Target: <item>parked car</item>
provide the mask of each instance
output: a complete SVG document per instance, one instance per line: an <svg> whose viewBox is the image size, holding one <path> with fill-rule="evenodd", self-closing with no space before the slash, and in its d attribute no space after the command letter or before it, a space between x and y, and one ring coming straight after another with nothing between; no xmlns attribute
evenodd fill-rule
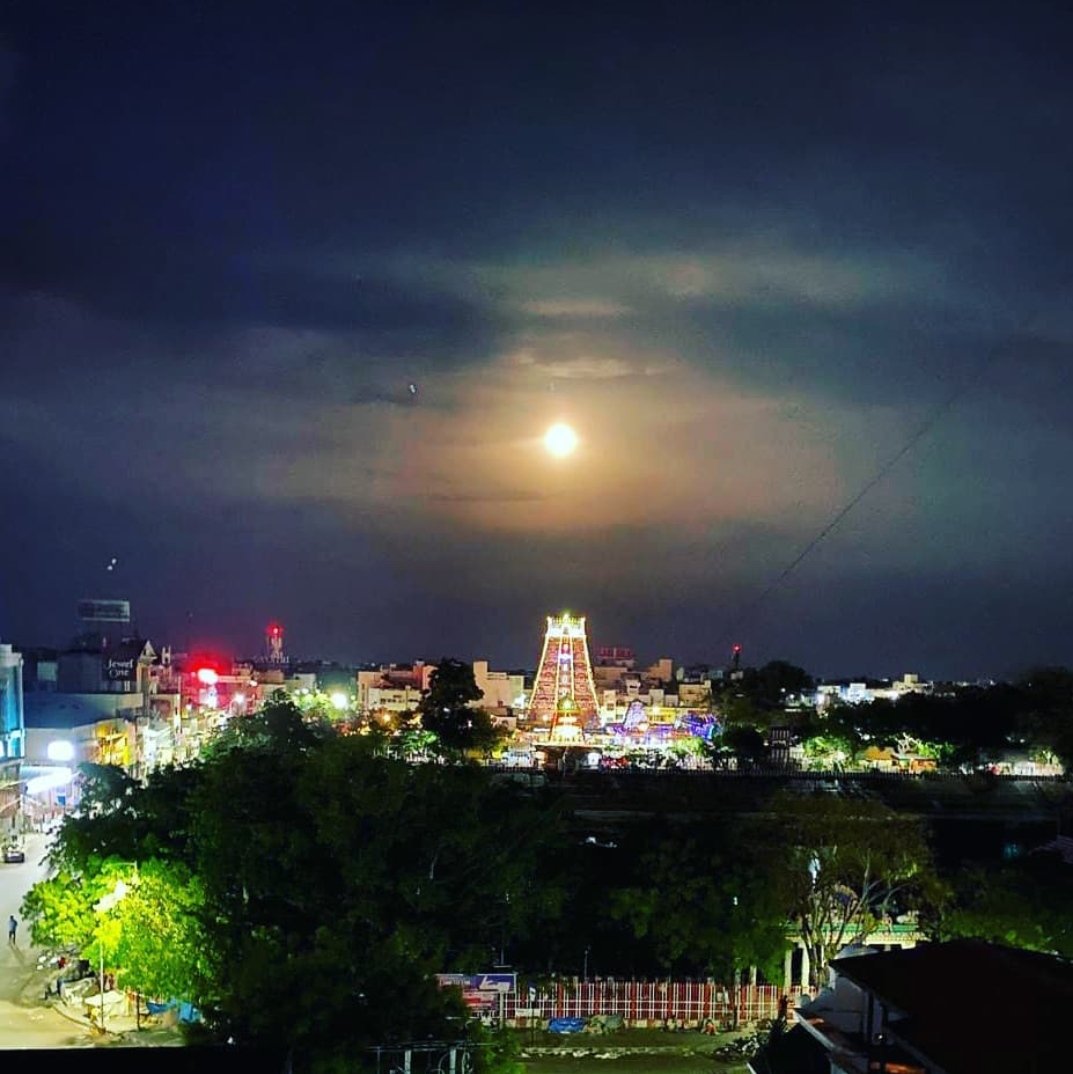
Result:
<svg viewBox="0 0 1073 1074"><path fill-rule="evenodd" d="M25 851L23 847L16 843L8 843L3 846L2 857L4 863L20 863L25 862Z"/></svg>

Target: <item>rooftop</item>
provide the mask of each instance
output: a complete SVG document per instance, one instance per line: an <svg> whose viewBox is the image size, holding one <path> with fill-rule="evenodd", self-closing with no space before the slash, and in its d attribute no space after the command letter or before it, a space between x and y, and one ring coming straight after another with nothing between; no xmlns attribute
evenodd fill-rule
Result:
<svg viewBox="0 0 1073 1074"><path fill-rule="evenodd" d="M1013 1071L1040 1071L1068 1069L1072 1042L1065 1021L1073 1004L1073 962L1065 958L972 940L964 940L833 961L834 970L906 1015L890 1024L891 1033L912 1052L928 1059L949 1074L1009 1074Z"/></svg>
<svg viewBox="0 0 1073 1074"><path fill-rule="evenodd" d="M136 697L141 695L104 694L88 695L43 692L26 694L24 698L24 720L26 728L67 729L96 724L101 721L115 718L117 699Z"/></svg>

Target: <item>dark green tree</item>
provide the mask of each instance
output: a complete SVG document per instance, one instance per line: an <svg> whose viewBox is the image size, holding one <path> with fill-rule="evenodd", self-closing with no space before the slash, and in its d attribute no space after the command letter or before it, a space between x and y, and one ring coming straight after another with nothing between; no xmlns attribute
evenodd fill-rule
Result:
<svg viewBox="0 0 1073 1074"><path fill-rule="evenodd" d="M81 807L84 814L93 815L104 813L115 813L121 810L137 785L136 781L119 766L84 763L79 766L78 776L80 787Z"/></svg>
<svg viewBox="0 0 1073 1074"><path fill-rule="evenodd" d="M954 881L951 895L939 913L932 916L929 930L936 939L969 937L1073 957L1073 869L1055 852L1037 851L999 869L976 866L962 869Z"/></svg>
<svg viewBox="0 0 1073 1074"><path fill-rule="evenodd" d="M472 705L484 696L475 683L472 666L459 660L445 657L438 664L430 679L429 689L418 705L423 728L435 734L444 749L455 752L467 750L490 750L499 739L488 713Z"/></svg>
<svg viewBox="0 0 1073 1074"><path fill-rule="evenodd" d="M866 935L880 920L919 906L934 894L936 883L931 854L920 823L914 818L899 814L876 801L816 795L807 797L781 792L772 802L772 819L766 842L770 850L769 878L787 918L793 923L810 956L812 984L822 980L827 964L842 946Z"/></svg>
<svg viewBox="0 0 1073 1074"><path fill-rule="evenodd" d="M732 726L727 728L721 737L721 746L730 752L739 768L755 767L763 764L767 756L767 749L763 735L757 729L746 726Z"/></svg>
<svg viewBox="0 0 1073 1074"><path fill-rule="evenodd" d="M759 705L768 708L783 708L788 697L808 691L813 685L813 679L804 669L783 660L774 660L756 669L750 668L746 670L742 680L743 692Z"/></svg>
<svg viewBox="0 0 1073 1074"><path fill-rule="evenodd" d="M1068 771L1073 771L1073 671L1064 667L1042 667L1029 672L1017 683L1025 700L1019 717L1018 730L1021 743L1043 748L1055 754Z"/></svg>
<svg viewBox="0 0 1073 1074"><path fill-rule="evenodd" d="M124 788L121 794L108 793L105 800L94 798L92 806L66 818L50 851L50 861L56 869L78 875L93 871L89 863L113 858L132 862L156 858L191 862L190 829L190 794L202 776L200 766L162 768L152 772L144 785L126 779L122 772L108 774L103 783ZM97 789L101 786L101 766L92 775Z"/></svg>
<svg viewBox="0 0 1073 1074"><path fill-rule="evenodd" d="M869 743L882 744L870 731L863 730L862 726L871 714L864 711L866 707L835 702L827 704L821 712L810 714L800 722L797 728L797 736L805 746L806 757L816 757L824 767L832 763L830 757L839 753L844 758L843 763L852 762Z"/></svg>
<svg viewBox="0 0 1073 1074"><path fill-rule="evenodd" d="M391 758L380 736L330 734L278 697L258 716L236 720L200 763L155 774L148 783L109 797L94 816L66 822L54 860L56 874L29 894L23 909L38 942L71 943L104 957L133 988L180 990L205 1013L210 1033L219 1038L288 1048L320 1064L353 1063L367 1044L457 1034L462 1013L456 997L435 987L435 972L485 970L499 955L532 946L562 911L560 879L549 867L564 839L558 806L474 765L411 765ZM103 916L93 908L120 878L127 886L124 898ZM142 933L127 926L141 920Z"/></svg>
<svg viewBox="0 0 1073 1074"><path fill-rule="evenodd" d="M640 859L639 883L613 892L610 903L612 914L629 924L636 939L651 943L663 972L713 976L729 984L743 967L759 967L772 979L779 970L786 946L787 920L755 854L744 840L737 839L729 828L711 827L690 833L667 830Z"/></svg>
<svg viewBox="0 0 1073 1074"><path fill-rule="evenodd" d="M351 1050L364 1044L450 1033L450 1007L430 982L435 971L487 968L501 946L509 946L555 912L555 898L538 870L544 840L554 838L555 822L538 804L522 799L513 785L492 783L484 769L466 766L412 765L383 756L361 736L344 736L320 742L303 756L261 748L232 751L227 764L210 768L198 797L199 873L205 888L214 993L205 998L215 1022L238 1040L283 1042L314 1050L327 1041Z"/></svg>

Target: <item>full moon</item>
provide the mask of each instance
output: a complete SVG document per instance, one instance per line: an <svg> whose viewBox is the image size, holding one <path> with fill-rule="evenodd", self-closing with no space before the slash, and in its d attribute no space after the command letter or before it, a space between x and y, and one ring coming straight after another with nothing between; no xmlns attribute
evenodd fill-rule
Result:
<svg viewBox="0 0 1073 1074"><path fill-rule="evenodd" d="M544 437L544 444L547 451L553 456L561 458L572 454L578 445L578 436L570 426L563 423L556 423L549 428Z"/></svg>

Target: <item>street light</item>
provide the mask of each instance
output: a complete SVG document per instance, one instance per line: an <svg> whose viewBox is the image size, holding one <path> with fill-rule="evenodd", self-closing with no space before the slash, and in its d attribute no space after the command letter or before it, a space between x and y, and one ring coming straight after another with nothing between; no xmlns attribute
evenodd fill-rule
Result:
<svg viewBox="0 0 1073 1074"><path fill-rule="evenodd" d="M125 897L129 890L129 886L121 879L116 882L111 892L104 895L92 908L97 912L103 914L112 910ZM103 938L98 938L100 962L100 1027L103 1035L105 1031L105 1008L104 1001L105 987L104 964L104 949Z"/></svg>

